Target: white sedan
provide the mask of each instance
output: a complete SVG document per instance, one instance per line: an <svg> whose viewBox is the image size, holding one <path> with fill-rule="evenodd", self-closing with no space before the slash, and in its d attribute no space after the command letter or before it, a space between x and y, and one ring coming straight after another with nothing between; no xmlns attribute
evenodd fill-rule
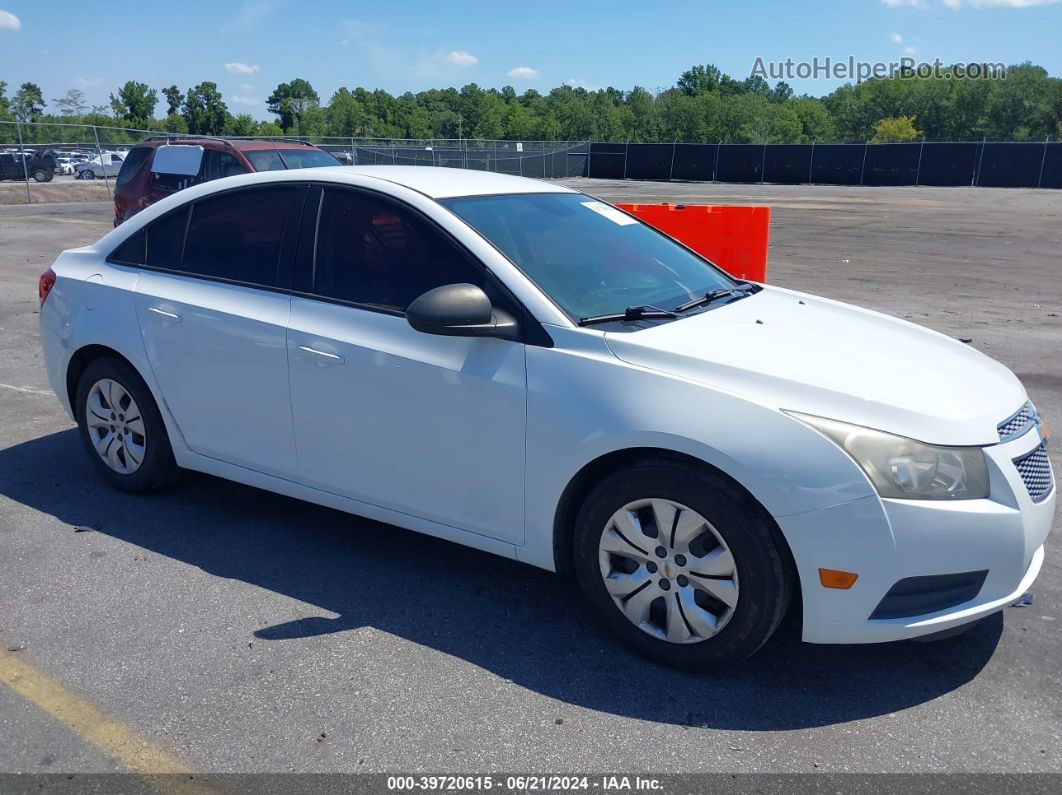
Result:
<svg viewBox="0 0 1062 795"><path fill-rule="evenodd" d="M106 481L123 490L146 491L167 484L179 468L196 470L386 522L575 576L596 613L626 642L660 661L695 667L739 660L760 648L795 601L807 642L866 643L946 633L1009 606L1030 588L1040 569L1056 500L1045 429L1019 381L1006 368L958 341L898 319L789 290L737 281L680 244L606 203L565 187L504 175L439 168L383 166L261 173L217 180L183 191L148 208L90 246L64 252L41 278L41 336L51 385L76 422L91 462Z"/></svg>

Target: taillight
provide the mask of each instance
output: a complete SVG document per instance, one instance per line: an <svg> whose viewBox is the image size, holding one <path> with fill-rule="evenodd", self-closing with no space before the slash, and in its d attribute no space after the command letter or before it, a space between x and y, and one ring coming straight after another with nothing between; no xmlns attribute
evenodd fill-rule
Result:
<svg viewBox="0 0 1062 795"><path fill-rule="evenodd" d="M39 283L39 297L41 306L42 306L53 288L56 281L56 275L51 267L40 276Z"/></svg>

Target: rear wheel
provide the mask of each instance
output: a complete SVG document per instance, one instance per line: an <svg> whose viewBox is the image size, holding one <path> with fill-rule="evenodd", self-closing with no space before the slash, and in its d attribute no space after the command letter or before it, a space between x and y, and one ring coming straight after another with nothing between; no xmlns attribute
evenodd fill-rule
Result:
<svg viewBox="0 0 1062 795"><path fill-rule="evenodd" d="M50 173L42 169L38 169L33 172L33 177L36 182L40 183L50 181Z"/></svg>
<svg viewBox="0 0 1062 795"><path fill-rule="evenodd" d="M769 521L760 508L721 475L683 462L664 458L651 459L607 477L589 494L580 511L575 528L575 568L583 592L603 620L627 643L647 656L668 664L697 669L736 662L752 654L769 638L782 619L789 602L792 578Z"/></svg>
<svg viewBox="0 0 1062 795"><path fill-rule="evenodd" d="M177 470L162 418L147 386L132 367L119 359L103 358L92 361L82 374L78 385L76 401L78 425L85 448L97 470L113 486L129 492L147 492L164 485L171 480Z"/></svg>

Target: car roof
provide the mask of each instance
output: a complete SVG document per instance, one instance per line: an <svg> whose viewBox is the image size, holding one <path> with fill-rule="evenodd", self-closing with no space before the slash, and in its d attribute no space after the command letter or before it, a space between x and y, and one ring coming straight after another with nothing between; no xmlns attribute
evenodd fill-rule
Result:
<svg viewBox="0 0 1062 795"><path fill-rule="evenodd" d="M154 148L165 145L199 145L207 148L226 149L230 148L242 151L248 151L301 148L313 150L319 148L306 142L290 140L248 139L229 138L219 137L175 136L156 138L141 142L135 146Z"/></svg>
<svg viewBox="0 0 1062 795"><path fill-rule="evenodd" d="M576 191L561 185L518 176L468 169L426 166L371 166L330 166L311 169L315 179L319 175L333 181L342 182L344 177L350 175L360 175L382 180L409 188L434 199L462 196L507 194L518 193L572 193ZM301 173L306 178L305 170L297 169L281 173L289 175Z"/></svg>

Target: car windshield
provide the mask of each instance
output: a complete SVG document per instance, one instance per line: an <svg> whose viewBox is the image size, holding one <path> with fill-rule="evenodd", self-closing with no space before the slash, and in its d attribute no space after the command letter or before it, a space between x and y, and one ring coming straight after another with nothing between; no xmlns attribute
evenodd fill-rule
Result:
<svg viewBox="0 0 1062 795"><path fill-rule="evenodd" d="M735 287L736 282L716 267L649 226L611 206L583 194L565 193L547 193L462 197L440 201L492 243L575 320L623 312L629 307L651 306L671 311L712 291Z"/></svg>
<svg viewBox="0 0 1062 795"><path fill-rule="evenodd" d="M244 154L257 172L267 171L342 165L336 158L324 151L313 149L271 149L265 150L244 151Z"/></svg>

